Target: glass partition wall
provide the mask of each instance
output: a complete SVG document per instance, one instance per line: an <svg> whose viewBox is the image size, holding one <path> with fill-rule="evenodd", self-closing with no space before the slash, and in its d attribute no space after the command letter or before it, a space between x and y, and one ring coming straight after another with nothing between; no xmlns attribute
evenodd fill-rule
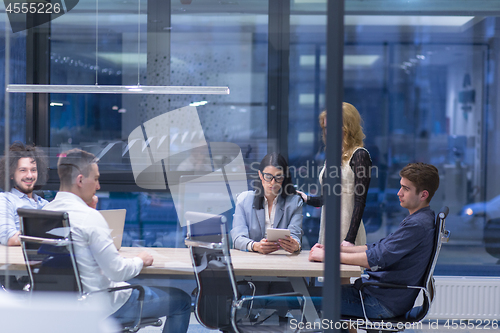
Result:
<svg viewBox="0 0 500 333"><path fill-rule="evenodd" d="M376 1L368 2L346 0L345 6L344 101L351 103L359 110L364 122L365 146L370 152L374 168L363 217L368 242L377 240L393 231L408 213L398 205L399 170L409 162L427 162L439 167L441 184L430 205L435 211L445 204L450 210L447 226L453 236L443 248L436 272L445 275L476 275L495 276L499 273L498 222L500 207L498 196L498 136L495 131L498 125L496 91L498 83L497 63L498 57L497 24L498 4L480 1L465 1L459 5L452 1L421 1L414 3L395 1ZM326 18L321 11L326 2L311 4L292 0L290 56L290 80L288 150L290 162L299 172L295 183L307 193L316 194L319 187L318 176L325 157L318 117L325 106L326 60L325 30ZM305 240L312 246L316 242L321 209L305 206L304 211Z"/></svg>
<svg viewBox="0 0 500 333"><path fill-rule="evenodd" d="M240 171L245 174L245 169L254 177L257 170L251 170L251 163L261 159L267 152L267 73L268 1L254 1L243 6L220 5L196 2L187 4L175 1L101 2L97 13L96 2L81 3L70 13L51 23L50 56L50 84L75 84L173 86L226 86L231 90L229 95L105 94L51 94L49 116L50 127L49 146L61 150L73 147L82 147L97 153L107 150L101 158L100 166L103 175L100 208L112 208L130 202L124 241L152 246L183 247L184 233L178 222L184 218L175 210L174 199L169 186L160 191L144 192L132 175L131 154L135 143L128 137L131 133L170 111L189 106L196 110L186 122L199 124L194 127L179 124L154 138L150 143L158 147L166 144L165 135L169 136L171 149L178 153L185 144L199 148L188 154L177 154L164 167L170 177L184 177L214 171L214 159L219 158L199 145L221 142L231 142L239 147L245 163ZM226 215L232 217L232 208Z"/></svg>
<svg viewBox="0 0 500 333"><path fill-rule="evenodd" d="M56 171L57 154L67 149L78 147L99 155L101 174L100 209L127 208L124 246L183 247L182 202L187 196L184 187L173 195L170 185L193 176L207 175L230 163L229 156L238 161L233 173L247 176L239 179L240 189L250 189L257 173L257 163L270 151L279 150L297 172L293 174L297 188L314 195L318 190L318 173L326 158L317 116L325 107L327 21L325 0L253 1L228 2L208 1L82 1L68 13L46 24L10 35L9 83L36 83L56 85L124 85L229 87L230 94L80 94L76 93L10 94L10 141L18 140L36 144L46 150L50 158L50 179L43 189L48 199L59 189ZM375 241L393 231L407 212L398 205L399 171L406 163L418 161L437 165L441 176L441 185L430 206L435 210L446 204L450 209L447 225L452 234L450 242L443 247L436 272L443 275L497 276L500 271L499 229L500 207L498 110L498 18L500 5L490 1L429 0L410 3L392 0L367 1L345 0L344 100L356 106L364 120L365 146L370 151L374 168L363 219L369 241ZM159 155L167 142L171 150L168 162L160 165L160 187L139 184L134 169L135 158L154 146ZM305 206L303 210L303 252L317 242L321 209ZM227 205L208 198L214 195L208 190L195 198L206 210L219 209L232 221L234 196ZM186 107L190 107L192 117L169 127L167 134L153 128L164 125L162 115ZM139 133L147 144L142 146L131 133ZM230 148L215 149L216 143L235 144Z"/></svg>
<svg viewBox="0 0 500 333"><path fill-rule="evenodd" d="M267 153L268 143L267 81L268 75L269 5L267 1L254 1L239 5L194 2L190 3L155 1L84 1L64 15L46 24L13 35L32 35L38 38L38 44L17 43L43 55L32 61L37 71L44 71L46 75L37 81L10 80L10 83L34 83L71 86L80 85L105 87L114 86L148 86L229 87L230 94L125 94L109 93L93 94L53 92L49 94L30 94L29 98L37 103L18 102L25 109L28 104L32 112L26 117L21 112L23 129L30 126L34 129L27 137L38 146L46 148L50 157L49 183L44 187L46 197L52 198L59 187L56 170L57 156L63 151L77 147L91 152L100 158L101 188L98 209L128 208L124 245L143 244L147 246L182 247L185 232L178 222L183 219L176 211L169 182L174 178L176 183L183 177L206 174L217 170L219 164L230 164L230 153L216 149L217 143L230 143L239 149L241 164L231 170L244 176L247 182L239 187L247 191L258 170L253 163L260 160ZM142 186L135 177L131 157L138 147L139 155L145 150L129 136L136 130L148 132L148 122L167 127L168 131L147 138L146 144L160 150L169 145L169 162L163 162L164 187ZM189 106L191 113L173 126L161 123L162 114ZM233 199L226 214L232 218L234 203ZM23 132L16 132L16 140L25 141ZM27 61L16 66L26 73ZM177 203L181 206L184 194L177 193ZM15 98L25 98L29 94L12 93ZM214 203L205 207L212 210Z"/></svg>

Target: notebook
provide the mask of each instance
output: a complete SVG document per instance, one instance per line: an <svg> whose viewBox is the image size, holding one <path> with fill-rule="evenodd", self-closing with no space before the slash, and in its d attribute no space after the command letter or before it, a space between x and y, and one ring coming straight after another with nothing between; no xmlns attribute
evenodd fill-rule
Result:
<svg viewBox="0 0 500 333"><path fill-rule="evenodd" d="M118 209L114 210L102 210L98 211L103 215L111 231L111 236L113 240L115 247L119 250L121 246L123 236L124 228L126 213L126 209Z"/></svg>

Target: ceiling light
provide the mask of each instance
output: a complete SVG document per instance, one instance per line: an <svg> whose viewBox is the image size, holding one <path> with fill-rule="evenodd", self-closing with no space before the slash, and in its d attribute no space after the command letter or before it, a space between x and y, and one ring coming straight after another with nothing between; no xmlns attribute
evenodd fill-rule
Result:
<svg viewBox="0 0 500 333"><path fill-rule="evenodd" d="M345 55L344 58L344 66L372 66L380 57L381 56L375 55Z"/></svg>
<svg viewBox="0 0 500 333"><path fill-rule="evenodd" d="M99 58L118 64L129 65L137 65L138 63L146 65L147 61L147 54L143 53L139 54L138 53L122 52L123 53L115 52L99 52L98 54Z"/></svg>
<svg viewBox="0 0 500 333"><path fill-rule="evenodd" d="M441 26L458 27L462 26L474 18L474 16L413 16L409 15L407 16L399 15L345 15L345 25L353 25L360 26L358 25L381 26Z"/></svg>
<svg viewBox="0 0 500 333"><path fill-rule="evenodd" d="M372 66L380 57L379 55L344 55L344 66ZM312 55L302 55L299 59L299 64L302 66L314 66L316 62L316 56ZM320 66L324 68L326 64L326 56L321 54L320 59Z"/></svg>
<svg viewBox="0 0 500 333"><path fill-rule="evenodd" d="M193 102L188 105L192 106L202 106L207 104L209 102L207 101L202 101L198 102Z"/></svg>
<svg viewBox="0 0 500 333"><path fill-rule="evenodd" d="M474 16L434 16L400 15L344 15L344 26L351 26L421 26L444 27L448 27L452 28L463 27L475 18ZM316 26L326 26L327 20L326 15L314 15L290 15L290 24L294 26L297 25L301 26L305 25Z"/></svg>
<svg viewBox="0 0 500 333"><path fill-rule="evenodd" d="M296 4L303 3L301 4L308 3L322 3L326 4L326 0L294 0L294 3L298 3Z"/></svg>
<svg viewBox="0 0 500 333"><path fill-rule="evenodd" d="M95 93L118 94L218 94L222 95L231 93L228 87L206 86L128 86L100 85L52 85L30 84L8 84L5 90L10 93Z"/></svg>

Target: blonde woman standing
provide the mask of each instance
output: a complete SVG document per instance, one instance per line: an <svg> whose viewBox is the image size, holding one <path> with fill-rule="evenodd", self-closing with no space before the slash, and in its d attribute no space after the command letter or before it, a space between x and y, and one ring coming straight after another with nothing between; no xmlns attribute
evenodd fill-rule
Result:
<svg viewBox="0 0 500 333"><path fill-rule="evenodd" d="M362 221L362 217L366 203L367 193L370 182L370 174L372 163L369 153L363 146L363 140L365 137L362 127L362 120L358 111L353 105L343 102L343 134L341 176L342 193L341 198L341 246L365 245L366 241L366 233ZM325 219L324 206L322 209L319 239L317 244L311 249L311 255L316 254L321 257L324 241ZM323 190L322 196L314 197L308 196L302 192L297 191L302 197L307 204L317 207L323 207ZM318 118L323 131L323 140L326 144L327 112L323 111ZM326 163L319 176L321 185L329 174L329 169Z"/></svg>

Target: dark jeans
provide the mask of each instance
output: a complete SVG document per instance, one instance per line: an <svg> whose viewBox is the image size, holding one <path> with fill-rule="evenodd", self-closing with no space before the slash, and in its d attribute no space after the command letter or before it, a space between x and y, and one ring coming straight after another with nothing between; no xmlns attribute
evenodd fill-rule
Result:
<svg viewBox="0 0 500 333"><path fill-rule="evenodd" d="M341 315L364 317L359 291L355 288L353 284L341 285ZM367 317L372 318L389 318L394 317L394 314L380 303L377 298L376 298L363 292L363 300L365 307ZM322 297L322 287L314 287L309 289L309 293L316 308L321 309Z"/></svg>
<svg viewBox="0 0 500 333"><path fill-rule="evenodd" d="M363 309L361 303L359 292L352 284L348 285L341 285L341 315L364 317ZM380 303L377 298L376 298L363 292L363 300L367 317L372 318L389 318L394 317L394 314ZM310 297L312 298L306 302L312 302L319 311L322 307L322 287L309 288ZM273 287L267 282L262 285L258 284L256 295L261 291L274 291L275 293L282 292L292 291L291 284L289 288L285 284L280 286L279 288ZM297 300L294 299L283 304L281 300L278 304L281 308L285 310L284 314L289 309L298 309L300 306ZM257 304L260 306L270 308L270 304ZM246 289L244 295L249 295ZM279 314L283 317L283 311ZM347 330L343 330L343 332L347 332Z"/></svg>
<svg viewBox="0 0 500 333"><path fill-rule="evenodd" d="M352 285L341 285L341 314L346 315L364 317L359 291ZM394 317L393 313L382 305L378 300L378 299L370 295L363 293L363 300L366 312L367 318L377 318L381 319Z"/></svg>
<svg viewBox="0 0 500 333"><path fill-rule="evenodd" d="M341 285L341 315L354 316L364 318L364 315L359 292L352 284L348 284L344 285ZM363 302L365 307L367 318L389 318L394 317L394 314L380 303L377 298L363 292ZM318 310L322 308L322 289L317 287L309 290L312 301ZM341 332L348 333L347 329L343 328Z"/></svg>
<svg viewBox="0 0 500 333"><path fill-rule="evenodd" d="M363 309L359 292L353 285L341 285L341 315L364 317ZM363 297L363 302L365 309L367 318L378 318L378 319L394 317L394 314L380 303L377 298L365 293L362 293ZM348 333L348 329L342 329L342 333Z"/></svg>
<svg viewBox="0 0 500 333"><path fill-rule="evenodd" d="M186 293L180 289L168 287L151 287L143 286L145 290L145 297L143 307L142 318L157 318L167 316L163 329L163 333L186 333L188 328L191 310L191 297ZM137 300L139 293L137 290L133 290L132 294L127 302L119 309L111 316L123 323L131 322L137 319L139 311L139 303Z"/></svg>

